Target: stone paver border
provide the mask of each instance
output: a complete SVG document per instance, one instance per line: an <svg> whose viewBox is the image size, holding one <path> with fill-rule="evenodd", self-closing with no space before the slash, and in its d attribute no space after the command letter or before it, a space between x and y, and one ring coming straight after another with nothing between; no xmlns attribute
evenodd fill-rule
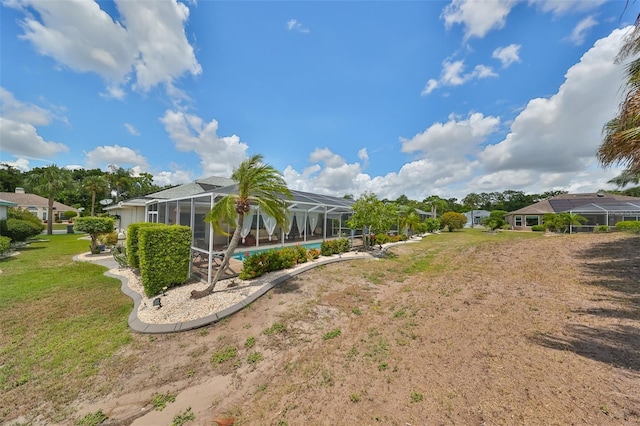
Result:
<svg viewBox="0 0 640 426"><path fill-rule="evenodd" d="M109 272L119 267L117 263L111 256L98 255L94 258L82 259L110 268L104 275L121 280L121 291L135 302L128 319L129 326L134 332L146 334L165 334L196 329L212 324L238 312L283 282L295 276L318 266L344 261L364 258L375 259L376 257L366 253L350 252L321 258L312 262L308 262L296 269L286 272L274 272L271 280L245 299L219 312L197 319L182 322L163 324L152 324L143 322L138 318L137 313L142 299L141 295L129 287L127 277ZM394 245L420 241L421 238L397 243L391 243L383 245L383 251ZM74 260L78 261L82 260L75 256Z"/></svg>

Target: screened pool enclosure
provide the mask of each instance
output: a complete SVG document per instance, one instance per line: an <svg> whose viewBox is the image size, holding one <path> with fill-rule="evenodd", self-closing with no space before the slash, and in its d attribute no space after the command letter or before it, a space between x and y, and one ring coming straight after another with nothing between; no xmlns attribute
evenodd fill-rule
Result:
<svg viewBox="0 0 640 426"><path fill-rule="evenodd" d="M245 215L244 225L241 231L242 238L236 252L241 252L289 245L301 244L311 241L318 241L350 235L346 222L351 213L354 200L291 190L292 199L288 200L289 227L283 228L276 226L275 219L265 214L256 206L251 206L250 212ZM220 198L236 191L236 185L218 188L199 194L181 198L166 200L153 200L146 203L145 214L147 222L184 225L192 229L192 259L197 258L208 259L204 266L207 270L195 271L201 279L211 282L213 269L216 265L216 254L226 249L232 236L215 234L211 225L204 220L206 215ZM227 226L228 233L233 235L234 229Z"/></svg>
<svg viewBox="0 0 640 426"><path fill-rule="evenodd" d="M597 225L605 225L613 228L617 222L624 221L636 221L640 220L640 202L610 201L611 202L591 203L572 208L568 212L574 214L578 214L586 218L587 222L579 226L571 226L571 232L582 231L592 231Z"/></svg>

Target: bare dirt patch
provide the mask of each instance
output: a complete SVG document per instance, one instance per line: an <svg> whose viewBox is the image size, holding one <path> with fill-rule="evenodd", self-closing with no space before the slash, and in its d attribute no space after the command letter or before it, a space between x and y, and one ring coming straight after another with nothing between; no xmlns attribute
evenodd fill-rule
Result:
<svg viewBox="0 0 640 426"><path fill-rule="evenodd" d="M640 238L621 234L583 234L504 240L498 236L492 241L473 244L458 235L427 236L421 243L402 245L391 250L392 257L380 260L357 260L320 267L291 279L234 316L215 325L185 333L158 336L136 335L128 348L103 365L91 388L76 404L77 417L101 409L112 424L171 424L173 417L190 407L196 418L189 425L214 425L214 417L236 417L236 425L383 424L395 425L442 424L559 424L631 424L640 422ZM169 393L177 397L160 412L150 404L155 393Z"/></svg>

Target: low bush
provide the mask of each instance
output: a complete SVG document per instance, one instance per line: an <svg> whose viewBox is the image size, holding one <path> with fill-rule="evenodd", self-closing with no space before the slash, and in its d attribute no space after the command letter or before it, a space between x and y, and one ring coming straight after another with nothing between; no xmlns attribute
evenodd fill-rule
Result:
<svg viewBox="0 0 640 426"><path fill-rule="evenodd" d="M312 248L307 251L307 256L308 260L313 260L318 259L321 253L319 249L313 248Z"/></svg>
<svg viewBox="0 0 640 426"><path fill-rule="evenodd" d="M548 228L544 225L534 225L531 227L532 231L539 232L543 232Z"/></svg>
<svg viewBox="0 0 640 426"><path fill-rule="evenodd" d="M17 219L13 218L9 218L0 222L0 235L10 238L12 242L23 242L40 234L43 229L41 225L28 220Z"/></svg>
<svg viewBox="0 0 640 426"><path fill-rule="evenodd" d="M323 256L328 256L341 253L348 252L350 249L349 240L345 238L339 238L341 239L329 240L322 242L320 251Z"/></svg>
<svg viewBox="0 0 640 426"><path fill-rule="evenodd" d="M239 279L252 279L269 272L290 268L297 264L307 262L308 258L308 253L306 248L301 246L288 247L260 252L245 257L243 264L243 268L239 275Z"/></svg>
<svg viewBox="0 0 640 426"><path fill-rule="evenodd" d="M98 240L103 244L111 247L116 245L118 241L118 236L117 232L114 231L109 233L99 235Z"/></svg>
<svg viewBox="0 0 640 426"><path fill-rule="evenodd" d="M617 222L615 226L616 230L638 234L640 233L640 221L619 221L621 222Z"/></svg>
<svg viewBox="0 0 640 426"><path fill-rule="evenodd" d="M597 225L596 227L595 225L593 232L598 233L603 233L610 232L610 227L607 225Z"/></svg>
<svg viewBox="0 0 640 426"><path fill-rule="evenodd" d="M9 237L1 236L0 237L0 255L5 254L9 252L11 247L10 242L11 244L11 240Z"/></svg>

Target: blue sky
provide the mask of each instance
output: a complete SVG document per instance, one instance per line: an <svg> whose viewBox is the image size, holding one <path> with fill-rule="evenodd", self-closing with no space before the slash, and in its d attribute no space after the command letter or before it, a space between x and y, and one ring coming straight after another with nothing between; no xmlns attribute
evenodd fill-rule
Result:
<svg viewBox="0 0 640 426"><path fill-rule="evenodd" d="M595 158L605 122L615 116L622 94L625 66L613 63L625 35L638 12L636 3L592 0L380 1L181 1L1 0L0 91L0 161L24 170L47 165L106 169L110 163L155 175L157 185L178 184L213 175L228 177L242 160L256 153L283 173L290 188L341 196L371 191L390 200L402 195L421 200L430 195L463 198L467 193L513 190L535 193L559 189L577 193L614 188L605 182L620 173L619 168L600 169Z"/></svg>

